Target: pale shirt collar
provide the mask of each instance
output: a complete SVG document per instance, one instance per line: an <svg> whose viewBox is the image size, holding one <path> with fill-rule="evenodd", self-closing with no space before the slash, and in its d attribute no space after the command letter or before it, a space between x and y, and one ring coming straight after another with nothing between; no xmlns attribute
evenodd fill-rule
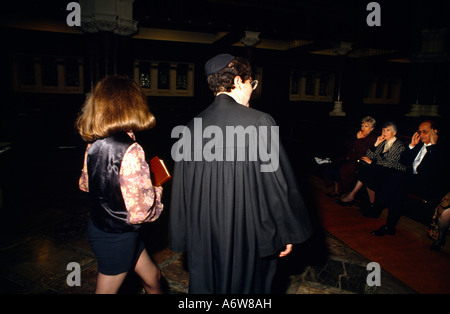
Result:
<svg viewBox="0 0 450 314"><path fill-rule="evenodd" d="M432 145L431 143L427 143L429 144L424 144L421 149L424 147L426 147ZM410 144L408 145L410 149L412 149L416 146L411 146Z"/></svg>
<svg viewBox="0 0 450 314"><path fill-rule="evenodd" d="M383 152L384 152L388 151L393 144L397 139L395 136L394 137L387 141L386 141Z"/></svg>
<svg viewBox="0 0 450 314"><path fill-rule="evenodd" d="M417 169L420 164L422 161L424 157L427 152L427 151L426 147L431 145L431 143L427 143L429 144L424 144L419 151L415 158L413 162L413 173L416 174L417 174Z"/></svg>
<svg viewBox="0 0 450 314"><path fill-rule="evenodd" d="M135 136L133 131L126 131L127 134L134 140L136 140Z"/></svg>

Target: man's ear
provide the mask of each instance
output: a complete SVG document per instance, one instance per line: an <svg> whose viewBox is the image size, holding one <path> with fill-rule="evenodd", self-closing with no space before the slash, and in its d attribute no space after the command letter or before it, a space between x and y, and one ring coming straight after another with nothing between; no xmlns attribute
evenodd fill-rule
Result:
<svg viewBox="0 0 450 314"><path fill-rule="evenodd" d="M239 88L241 83L242 85L242 78L240 76L236 76L234 79L234 85L236 89L239 85Z"/></svg>

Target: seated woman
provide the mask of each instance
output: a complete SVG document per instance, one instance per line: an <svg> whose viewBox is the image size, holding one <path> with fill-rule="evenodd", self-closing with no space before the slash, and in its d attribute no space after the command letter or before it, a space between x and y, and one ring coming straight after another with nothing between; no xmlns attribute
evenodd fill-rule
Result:
<svg viewBox="0 0 450 314"><path fill-rule="evenodd" d="M365 116L361 121L361 126L359 131L357 132L351 147L345 156L331 164L328 174L329 179L334 182L334 191L326 195L331 196L339 196L343 193L347 192L351 189L351 185L354 181L356 169L356 163L361 157L365 155L368 149L373 146L376 140L376 136L373 132L376 123L375 119L369 116Z"/></svg>
<svg viewBox="0 0 450 314"><path fill-rule="evenodd" d="M365 184L369 197L370 202L372 205L375 201L375 192L382 187L383 183L387 181L397 171L405 171L406 167L400 163L400 157L405 148L405 147L401 140L396 138L397 128L396 124L392 122L388 122L383 125L382 134L377 139L373 146L367 150L366 156L362 157L360 163L361 164L360 169L357 175L358 180L354 188L349 194L337 201L339 205L347 206L352 205L356 195L362 187Z"/></svg>
<svg viewBox="0 0 450 314"><path fill-rule="evenodd" d="M446 236L450 226L450 191L442 200L440 204L436 208L432 223L431 223L428 234L431 239L433 239L433 242L431 246L431 250L440 251L444 246L446 242Z"/></svg>

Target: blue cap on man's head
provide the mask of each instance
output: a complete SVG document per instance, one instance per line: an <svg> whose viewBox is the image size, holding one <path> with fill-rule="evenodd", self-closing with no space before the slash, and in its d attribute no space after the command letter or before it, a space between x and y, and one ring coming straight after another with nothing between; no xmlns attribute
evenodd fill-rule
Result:
<svg viewBox="0 0 450 314"><path fill-rule="evenodd" d="M219 71L227 66L235 57L229 54L220 54L216 56L207 61L205 65L205 74L208 75L213 74Z"/></svg>

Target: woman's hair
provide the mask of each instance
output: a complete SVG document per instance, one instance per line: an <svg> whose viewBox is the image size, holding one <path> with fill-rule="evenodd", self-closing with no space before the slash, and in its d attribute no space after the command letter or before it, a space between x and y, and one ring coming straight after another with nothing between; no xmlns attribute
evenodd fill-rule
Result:
<svg viewBox="0 0 450 314"><path fill-rule="evenodd" d="M367 117L362 118L361 123L370 123L372 128L374 128L376 124L376 120L370 116L365 116Z"/></svg>
<svg viewBox="0 0 450 314"><path fill-rule="evenodd" d="M224 68L215 73L211 74L207 76L207 81L210 89L216 94L220 92L230 92L234 87L234 79L236 76L240 76L243 82L244 82L251 78L252 74L252 71L250 63L247 58L241 57L236 57Z"/></svg>
<svg viewBox="0 0 450 314"><path fill-rule="evenodd" d="M397 132L397 128L398 130L396 123L392 121L388 121L384 123L382 128L386 128L390 126L393 130L395 132Z"/></svg>
<svg viewBox="0 0 450 314"><path fill-rule="evenodd" d="M152 128L155 124L155 117L149 110L145 94L139 85L125 76L115 76L106 77L97 83L94 90L84 103L76 122L75 126L84 141L92 142L97 139L107 137L118 131L140 131Z"/></svg>

